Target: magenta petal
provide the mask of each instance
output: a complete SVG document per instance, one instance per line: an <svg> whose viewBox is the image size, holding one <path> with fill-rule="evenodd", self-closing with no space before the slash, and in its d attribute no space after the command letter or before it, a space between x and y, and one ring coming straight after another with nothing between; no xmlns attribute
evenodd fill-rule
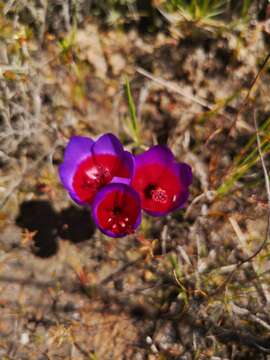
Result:
<svg viewBox="0 0 270 360"><path fill-rule="evenodd" d="M123 152L123 147L121 143L115 135L109 133L109 134L102 135L95 143L92 148L92 151L93 155L100 154L109 154L115 156L122 156Z"/></svg>
<svg viewBox="0 0 270 360"><path fill-rule="evenodd" d="M193 178L192 174L192 170L190 166L188 164L184 163L179 163L178 165L180 177L181 184L186 187L188 187L192 182L192 178Z"/></svg>
<svg viewBox="0 0 270 360"><path fill-rule="evenodd" d="M68 143L68 144L65 150L64 157L64 162L77 163L82 161L83 159L91 154L91 149L94 143L94 142L91 138L80 136L73 136Z"/></svg>
<svg viewBox="0 0 270 360"><path fill-rule="evenodd" d="M92 207L92 214L94 221L99 229L105 234L111 237L117 238L126 236L135 230L141 224L141 212L140 199L137 193L129 186L123 183L110 183L110 184L101 189L97 194L94 199ZM115 230L113 226L116 223ZM125 226L121 227L123 223Z"/></svg>
<svg viewBox="0 0 270 360"><path fill-rule="evenodd" d="M79 163L86 158L91 154L91 148L94 143L92 139L86 137L78 136L73 136L70 140L65 150L63 163L59 167L59 174L61 181L66 189L70 192L74 192L73 191L72 183L74 174Z"/></svg>
<svg viewBox="0 0 270 360"><path fill-rule="evenodd" d="M153 163L160 163L164 165L166 165L174 161L174 157L173 154L170 149L165 146L159 145L155 145L148 150L143 153L136 156L135 157L135 166L142 164Z"/></svg>
<svg viewBox="0 0 270 360"><path fill-rule="evenodd" d="M124 165L128 170L129 176L129 180L131 180L133 176L134 172L134 157L130 152L126 151L124 151L122 156L122 160Z"/></svg>
<svg viewBox="0 0 270 360"><path fill-rule="evenodd" d="M72 187L73 176L75 172L76 168L77 167L73 165L75 164L66 163L62 163L59 167L59 176L61 181L64 186L69 192L73 192L73 185Z"/></svg>
<svg viewBox="0 0 270 360"><path fill-rule="evenodd" d="M121 184L130 185L131 180L128 178L118 177L114 177L111 182L112 183L116 183Z"/></svg>
<svg viewBox="0 0 270 360"><path fill-rule="evenodd" d="M189 195L189 190L187 189L185 190L181 193L177 202L174 208L174 210L183 208L184 207L186 202L187 202Z"/></svg>
<svg viewBox="0 0 270 360"><path fill-rule="evenodd" d="M77 196L75 192L69 192L69 194L72 200L79 205L83 206L88 205L84 203L86 202L81 201L79 197Z"/></svg>
<svg viewBox="0 0 270 360"><path fill-rule="evenodd" d="M80 205L84 205L84 204L76 194L73 189L72 183L73 179L74 170L72 165L65 163L64 163L59 166L59 174L61 181L64 186L68 191L70 196L76 203Z"/></svg>
<svg viewBox="0 0 270 360"><path fill-rule="evenodd" d="M97 191L111 181L114 176L122 178L127 178L129 184L133 175L134 169L134 159L132 154L124 150L122 145L118 139L112 134L106 134L98 138L96 142L91 139L86 137L76 136L72 137L67 146L64 155L64 161L59 167L59 174L61 181L74 201L81 205L85 204L90 205Z"/></svg>

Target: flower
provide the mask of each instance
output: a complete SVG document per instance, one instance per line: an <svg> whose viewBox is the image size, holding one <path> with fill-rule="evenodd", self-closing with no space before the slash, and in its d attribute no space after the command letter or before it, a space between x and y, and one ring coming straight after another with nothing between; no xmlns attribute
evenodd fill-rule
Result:
<svg viewBox="0 0 270 360"><path fill-rule="evenodd" d="M80 205L91 205L92 201L96 194L102 187L111 182L114 177L121 177L129 179L133 176L133 156L128 152L124 150L122 145L118 139L112 134L108 133L101 136L95 141L90 138L81 136L73 136L70 140L65 150L63 163L59 166L59 173L61 181L64 186L68 191L72 199Z"/></svg>
<svg viewBox="0 0 270 360"><path fill-rule="evenodd" d="M192 181L192 172L191 168L187 163L177 163L171 151L165 146L156 145L152 147L147 151L139 155L135 156L135 163L134 174L131 185L140 195L142 208L144 211L153 216L162 216L167 214L172 211L182 207L187 200L189 195L189 191L188 188Z"/></svg>
<svg viewBox="0 0 270 360"><path fill-rule="evenodd" d="M97 194L94 199L92 207L92 216L98 228L105 234L111 237L123 237L134 232L141 222L141 208L139 195L131 187L126 184L129 182L122 179L115 179L116 182L111 183L102 188Z"/></svg>

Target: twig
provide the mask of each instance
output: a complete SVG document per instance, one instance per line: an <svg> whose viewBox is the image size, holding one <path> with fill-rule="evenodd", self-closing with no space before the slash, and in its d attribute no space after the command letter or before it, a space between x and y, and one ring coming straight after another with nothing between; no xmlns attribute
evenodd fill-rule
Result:
<svg viewBox="0 0 270 360"><path fill-rule="evenodd" d="M189 214L190 214L191 210L194 206L194 205L202 200L206 199L207 200L211 202L212 201L213 201L216 195L216 191L212 190L209 190L202 193L193 199L193 200L188 207L185 213L184 217L185 219L188 218Z"/></svg>
<svg viewBox="0 0 270 360"><path fill-rule="evenodd" d="M246 96L244 99L244 100L240 106L240 108L236 115L236 116L230 128L229 134L232 130L238 121L238 119L240 115L243 111L249 100L251 92L253 89L256 83L261 76L270 58L270 52L269 52L266 57L262 65L252 82L250 86Z"/></svg>
<svg viewBox="0 0 270 360"><path fill-rule="evenodd" d="M142 68L138 67L137 66L136 70L138 73L155 82L163 86L168 89L169 89L182 96L208 109L208 110L212 110L213 105L206 100L198 97L196 97L186 92L181 89L175 84L171 82L158 77L156 77L147 71Z"/></svg>

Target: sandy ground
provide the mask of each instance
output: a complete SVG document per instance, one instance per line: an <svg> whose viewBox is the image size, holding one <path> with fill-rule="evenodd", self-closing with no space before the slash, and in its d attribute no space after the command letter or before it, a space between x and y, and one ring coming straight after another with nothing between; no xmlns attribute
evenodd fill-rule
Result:
<svg viewBox="0 0 270 360"><path fill-rule="evenodd" d="M238 165L256 148L255 133L252 115L255 108L258 123L265 126L260 133L265 146L269 138L269 65L251 89L251 85L269 51L269 39L265 18L218 33L202 29L193 33L173 24L152 33L142 33L134 26L127 29L106 28L90 17L81 21L74 37L60 22L55 28L33 26L33 33L27 33L25 24L11 15L1 18L2 34L0 52L1 73L0 162L0 308L0 359L97 359L101 360L226 359L268 359L270 351L269 284L269 242L265 243L258 255L232 272L239 263L253 254L263 242L267 223L267 199L263 174L258 156L249 168ZM128 149L138 153L127 126L128 108L124 92L124 76L129 76L141 129L140 141L146 147L155 143L168 144L178 159L192 164L194 178L189 203L185 209L159 219L145 218L141 227L135 234L120 240L109 239L96 230L89 211L73 204L59 182L58 171L65 145L72 134L80 134L95 137L105 132L113 132L120 137ZM235 169L243 171L237 179L228 183ZM219 197L222 184L226 189ZM246 94L252 89L247 102Z"/></svg>

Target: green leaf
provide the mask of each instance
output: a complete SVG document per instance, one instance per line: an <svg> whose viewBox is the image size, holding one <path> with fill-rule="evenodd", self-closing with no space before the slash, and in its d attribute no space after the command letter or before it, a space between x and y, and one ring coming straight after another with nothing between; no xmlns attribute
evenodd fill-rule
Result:
<svg viewBox="0 0 270 360"><path fill-rule="evenodd" d="M133 138L136 143L138 144L139 142L139 126L138 119L137 117L135 104L133 99L128 78L126 78L125 85L125 93L127 98L129 111L130 116L130 120L129 127L131 129Z"/></svg>

